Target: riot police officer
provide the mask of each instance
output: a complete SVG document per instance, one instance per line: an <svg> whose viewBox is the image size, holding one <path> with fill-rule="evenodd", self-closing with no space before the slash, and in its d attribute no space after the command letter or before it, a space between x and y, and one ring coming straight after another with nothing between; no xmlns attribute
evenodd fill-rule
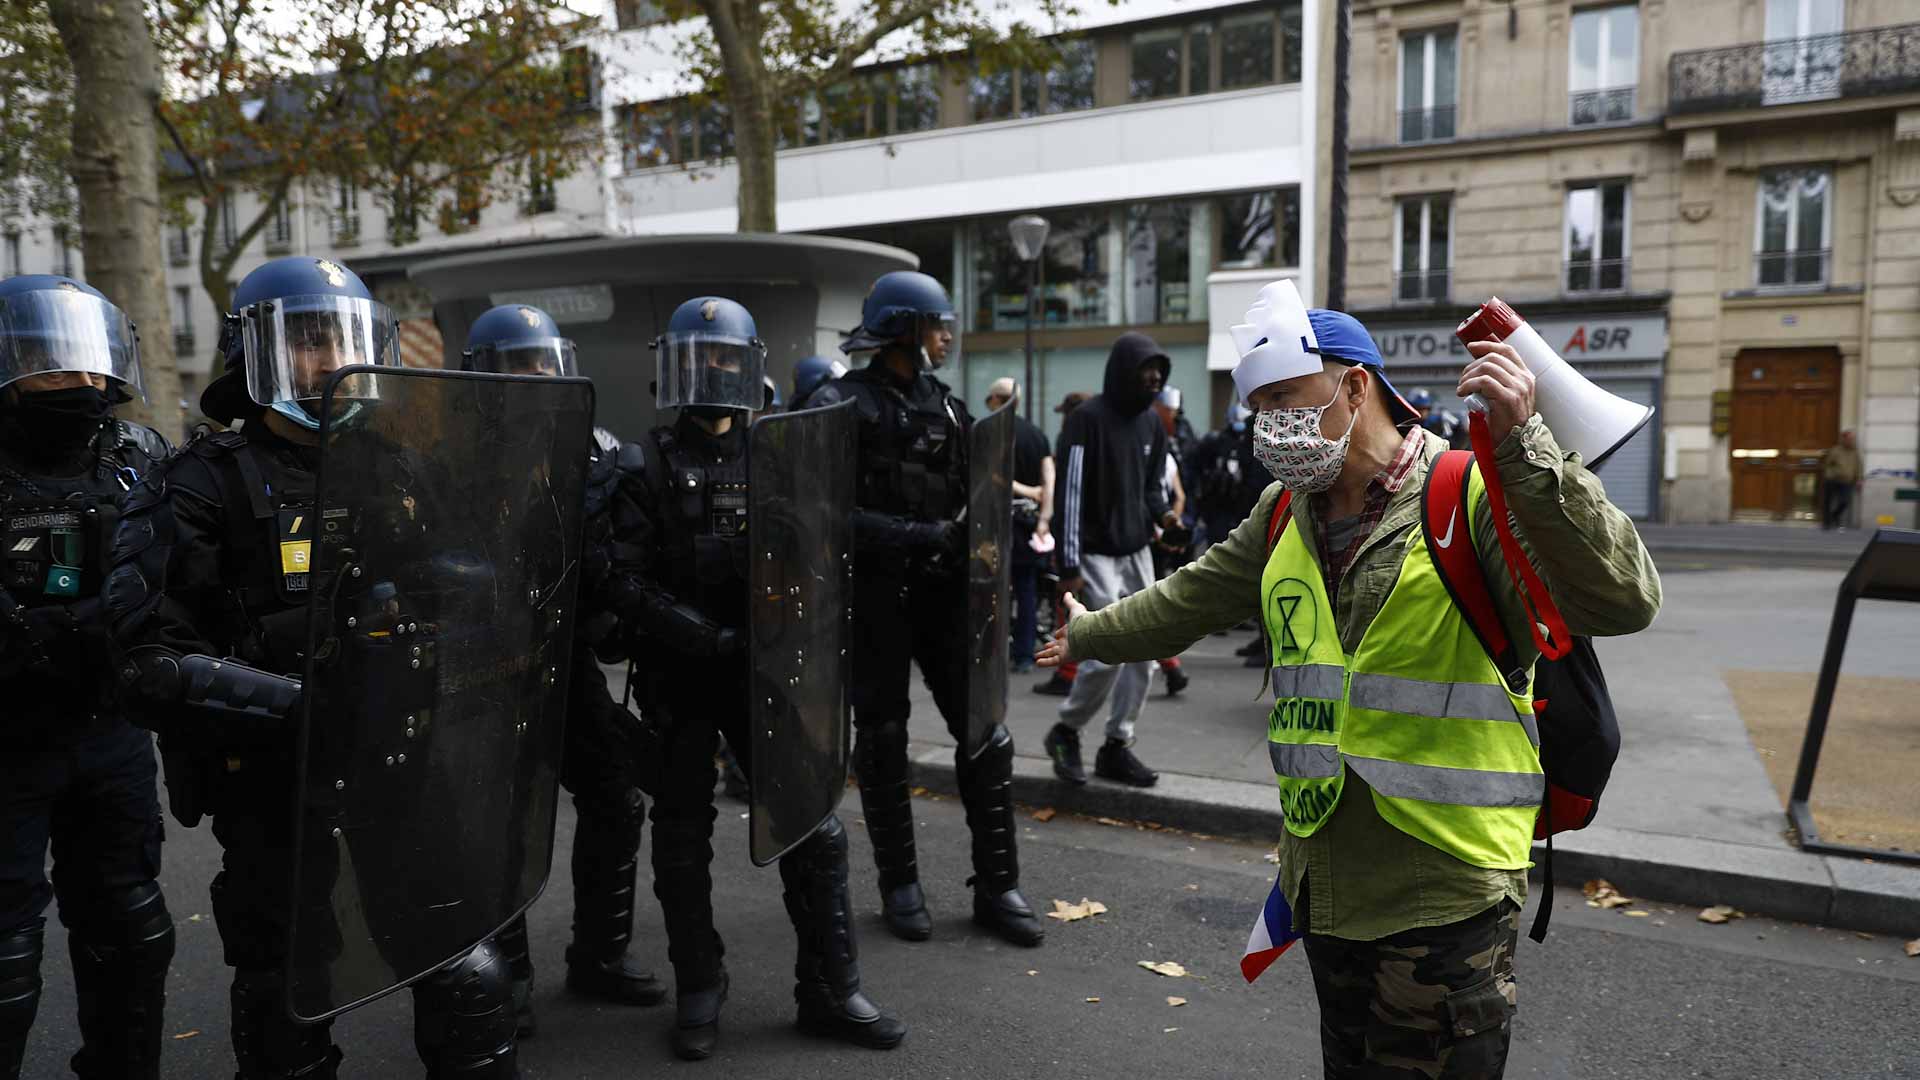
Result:
<svg viewBox="0 0 1920 1080"><path fill-rule="evenodd" d="M567 987L577 994L618 1004L645 1006L662 1002L666 991L658 978L629 960L637 858L646 811L632 750L636 719L612 697L600 661L624 660L612 613L597 605L610 564L609 501L622 473L638 470L641 449L596 426L588 477L584 566L571 675L561 783L572 795L577 814L571 861L574 906L571 943L566 949ZM471 325L463 354L463 370L566 377L577 373L576 350L548 313L534 306L509 304L490 308ZM532 1035L535 1019L529 1000L534 977L523 916L495 940L512 969L519 1035Z"/></svg>
<svg viewBox="0 0 1920 1080"><path fill-rule="evenodd" d="M96 290L68 278L36 275L0 281L0 580L0 695L6 702L0 729L0 990L0 1077L17 1077L40 998L45 909L56 894L69 937L82 1043L71 1065L79 1077L158 1077L166 973L176 944L174 927L157 882L161 834L152 738L126 721L117 699L108 626L98 598L119 498L171 451L162 437L144 426L113 418L113 407L142 392L136 335L127 317ZM55 857L52 885L44 870L50 843Z"/></svg>
<svg viewBox="0 0 1920 1080"><path fill-rule="evenodd" d="M242 431L202 432L127 498L104 597L130 661L122 670L145 703L142 721L160 732L172 812L189 828L209 813L224 857L210 893L227 964L233 968L231 1037L241 1079L333 1077L341 1054L330 1038L331 1020L305 1024L290 1017L286 979L296 823L287 794L298 783L294 733L285 725L188 700L180 675L186 655L233 657L268 674L304 671L321 391L329 374L348 364L400 365L395 319L352 271L328 260L301 256L269 260L238 285L220 339L226 369L201 395L202 412L221 422L245 421ZM507 967L490 942L484 942L414 984L416 1045L430 1077L505 1078L516 1075L512 999ZM377 403L336 395L336 425Z"/></svg>
<svg viewBox="0 0 1920 1080"><path fill-rule="evenodd" d="M844 375L848 369L841 361L817 355L804 358L795 364L790 408L795 411L811 407L809 399L821 387Z"/></svg>
<svg viewBox="0 0 1920 1080"><path fill-rule="evenodd" d="M857 485L853 697L857 735L855 760L865 818L875 853L885 920L893 934L907 940L926 940L933 929L918 876L907 760L910 670L917 661L949 730L966 746L968 642L960 613L966 610L965 528L959 520L968 498L967 446L972 420L963 401L933 374L955 348L954 309L942 285L923 273L900 271L881 275L864 299L861 326L841 347L850 354L871 353L869 363L816 390L810 405L854 401L859 433ZM1045 933L1020 889L1011 793L1012 738L1000 724L977 756L955 754L959 784L971 831L975 922L1019 945L1038 946Z"/></svg>
<svg viewBox="0 0 1920 1080"><path fill-rule="evenodd" d="M749 311L730 299L701 296L679 305L657 341L656 406L679 411L674 423L651 432L639 474L626 476L613 506L614 563L608 593L646 664L634 673L636 695L658 750L643 759L651 777L654 889L664 915L676 985L675 1052L693 1061L712 1055L729 980L710 902L716 734L723 735L749 776L760 783L785 762L752 761L747 690L752 678L747 646L748 415L761 400L765 350ZM831 815L778 861L786 906L799 940L795 992L801 1029L876 1050L894 1047L907 1029L863 994L847 889L847 839L839 819ZM844 785L843 772L818 781Z"/></svg>

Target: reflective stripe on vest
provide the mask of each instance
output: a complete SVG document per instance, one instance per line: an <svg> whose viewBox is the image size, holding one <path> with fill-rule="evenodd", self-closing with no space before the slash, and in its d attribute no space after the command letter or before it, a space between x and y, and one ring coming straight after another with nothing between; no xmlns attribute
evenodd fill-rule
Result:
<svg viewBox="0 0 1920 1080"><path fill-rule="evenodd" d="M1535 747L1540 744L1533 713L1516 714L1512 698L1503 685L1431 682L1380 674L1357 673L1353 676L1349 700L1350 706L1438 719L1462 719L1520 723Z"/></svg>
<svg viewBox="0 0 1920 1080"><path fill-rule="evenodd" d="M1537 807L1542 799L1544 777L1538 774L1522 774L1415 764L1343 755L1343 760L1362 776L1378 793L1391 797L1477 807Z"/></svg>
<svg viewBox="0 0 1920 1080"><path fill-rule="evenodd" d="M1286 744L1269 741L1270 760L1276 776L1311 779L1339 776L1341 757L1336 746L1329 744Z"/></svg>
<svg viewBox="0 0 1920 1080"><path fill-rule="evenodd" d="M1346 673L1344 665L1309 664L1305 665L1282 665L1271 668L1271 684L1276 698L1304 697L1326 699L1339 699L1343 694Z"/></svg>

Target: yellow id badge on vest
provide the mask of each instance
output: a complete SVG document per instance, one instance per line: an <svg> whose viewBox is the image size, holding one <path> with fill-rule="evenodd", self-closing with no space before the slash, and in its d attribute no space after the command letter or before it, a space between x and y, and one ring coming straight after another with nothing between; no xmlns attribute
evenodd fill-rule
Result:
<svg viewBox="0 0 1920 1080"><path fill-rule="evenodd" d="M310 512L303 509L282 509L278 513L281 565L283 574L288 576L288 588L304 587L304 575L310 570L312 542L311 537ZM293 578L294 574L302 576L297 585Z"/></svg>

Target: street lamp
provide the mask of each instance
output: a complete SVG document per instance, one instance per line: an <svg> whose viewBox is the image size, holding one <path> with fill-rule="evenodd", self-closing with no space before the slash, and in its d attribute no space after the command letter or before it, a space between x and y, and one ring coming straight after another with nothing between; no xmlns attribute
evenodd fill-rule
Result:
<svg viewBox="0 0 1920 1080"><path fill-rule="evenodd" d="M1040 287L1041 257L1050 226L1045 218L1032 214L1017 216L1009 223L1008 231L1016 252L1028 266L1025 332L1025 392L1027 419L1033 421L1036 393L1034 358L1034 314Z"/></svg>

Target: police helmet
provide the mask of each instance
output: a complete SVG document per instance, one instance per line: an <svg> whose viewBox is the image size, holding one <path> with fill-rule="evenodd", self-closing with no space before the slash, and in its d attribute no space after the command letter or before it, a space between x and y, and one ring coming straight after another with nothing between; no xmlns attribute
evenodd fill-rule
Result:
<svg viewBox="0 0 1920 1080"><path fill-rule="evenodd" d="M877 278L863 302L861 326L840 346L848 354L899 345L913 352L921 369L942 367L958 349L958 325L952 302L943 286L931 276L914 271L892 271Z"/></svg>
<svg viewBox="0 0 1920 1080"><path fill-rule="evenodd" d="M1415 388L1407 397L1407 403L1417 409L1425 409L1430 407L1432 403L1432 394L1425 388Z"/></svg>
<svg viewBox="0 0 1920 1080"><path fill-rule="evenodd" d="M684 302L672 313L665 332L651 343L656 353L656 406L663 409L688 406L756 411L763 409L766 345L759 339L755 322L745 307L730 299L704 295Z"/></svg>
<svg viewBox="0 0 1920 1080"><path fill-rule="evenodd" d="M777 384L771 375L762 375L763 388L762 403L759 411L779 410L785 408L785 400Z"/></svg>
<svg viewBox="0 0 1920 1080"><path fill-rule="evenodd" d="M23 275L0 281L0 390L25 377L54 372L76 372L104 376L121 394L144 396L136 330L128 317L97 290L79 281L56 275Z"/></svg>
<svg viewBox="0 0 1920 1080"><path fill-rule="evenodd" d="M794 370L792 400L801 402L822 385L845 374L847 369L842 362L823 356L808 356L797 362Z"/></svg>
<svg viewBox="0 0 1920 1080"><path fill-rule="evenodd" d="M250 272L237 286L223 327L221 347L230 370L243 365L249 398L309 427L318 427L312 415L331 373L349 365L401 366L396 319L388 307L374 298L356 273L328 259L292 255L269 261ZM370 379L346 379L335 390L336 399L377 398L377 384ZM216 419L225 419L208 407L212 384L202 399L203 410Z"/></svg>
<svg viewBox="0 0 1920 1080"><path fill-rule="evenodd" d="M462 355L462 370L473 371L554 376L571 376L577 374L577 351L573 342L562 335L555 320L542 309L528 305L509 304L493 307L477 318L470 328Z"/></svg>

